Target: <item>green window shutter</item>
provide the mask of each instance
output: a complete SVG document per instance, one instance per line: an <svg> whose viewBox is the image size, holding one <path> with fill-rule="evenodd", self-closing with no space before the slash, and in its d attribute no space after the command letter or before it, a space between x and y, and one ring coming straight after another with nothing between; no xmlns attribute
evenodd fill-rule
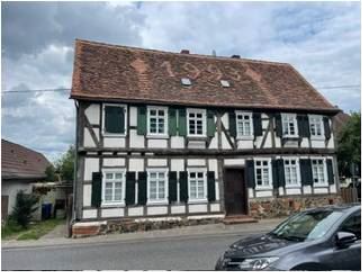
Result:
<svg viewBox="0 0 362 272"><path fill-rule="evenodd" d="M307 115L297 115L298 133L300 138L306 137L310 137L309 124L309 120Z"/></svg>
<svg viewBox="0 0 362 272"><path fill-rule="evenodd" d="M146 135L147 133L147 111L146 106L138 106L137 111L137 134L140 135Z"/></svg>
<svg viewBox="0 0 362 272"><path fill-rule="evenodd" d="M176 112L177 112L175 108L171 107L168 110L169 117L168 124L169 122L168 131L170 136L176 136L177 134L177 121Z"/></svg>
<svg viewBox="0 0 362 272"><path fill-rule="evenodd" d="M311 160L307 159L300 159L300 169L301 179L302 185L312 185L313 183L313 177L311 165Z"/></svg>
<svg viewBox="0 0 362 272"><path fill-rule="evenodd" d="M139 172L138 175L138 204L141 205L146 205L147 201L147 172Z"/></svg>
<svg viewBox="0 0 362 272"><path fill-rule="evenodd" d="M176 202L177 200L177 172L173 171L170 171L169 174L169 202Z"/></svg>
<svg viewBox="0 0 362 272"><path fill-rule="evenodd" d="M93 172L92 175L92 185L91 202L91 206L94 207L100 207L101 203L102 187L102 173L100 172Z"/></svg>
<svg viewBox="0 0 362 272"><path fill-rule="evenodd" d="M133 172L127 172L126 175L126 205L134 205L135 203L135 179L136 181L135 174L137 173Z"/></svg>
<svg viewBox="0 0 362 272"><path fill-rule="evenodd" d="M229 118L229 132L232 137L236 137L237 136L236 125L236 115L234 111L230 111L228 114Z"/></svg>
<svg viewBox="0 0 362 272"><path fill-rule="evenodd" d="M187 123L186 112L186 108L181 108L178 110L179 114L178 127L179 132L179 136L187 136Z"/></svg>
<svg viewBox="0 0 362 272"><path fill-rule="evenodd" d="M115 106L105 106L105 131L109 133L122 133L122 135L125 131L125 113L124 115L125 110L123 107Z"/></svg>
<svg viewBox="0 0 362 272"><path fill-rule="evenodd" d="M333 165L333 161L331 159L327 159L326 161L327 165L328 182L330 184L334 184L334 178Z"/></svg>
<svg viewBox="0 0 362 272"><path fill-rule="evenodd" d="M284 163L283 159L279 159L277 160L278 174L278 186L281 187L285 187L285 176L284 167Z"/></svg>
<svg viewBox="0 0 362 272"><path fill-rule="evenodd" d="M262 134L262 126L261 113L257 112L253 113L253 122L254 136L262 136L263 132Z"/></svg>
<svg viewBox="0 0 362 272"><path fill-rule="evenodd" d="M215 182L215 172L211 171L208 171L207 174L207 187L208 201L211 202L215 201L216 199Z"/></svg>
<svg viewBox="0 0 362 272"><path fill-rule="evenodd" d="M210 137L214 137L215 135L216 127L214 117L214 112L211 110L207 110L207 136Z"/></svg>
<svg viewBox="0 0 362 272"><path fill-rule="evenodd" d="M278 164L277 160L272 160L272 170L273 184L273 188L275 188L275 189L279 188L278 175Z"/></svg>
<svg viewBox="0 0 362 272"><path fill-rule="evenodd" d="M279 113L275 115L276 132L276 134L277 137L282 137L282 127L281 114Z"/></svg>
<svg viewBox="0 0 362 272"><path fill-rule="evenodd" d="M186 171L181 171L183 172L179 172L180 178L179 176L180 190L180 201L187 203L188 199L188 172Z"/></svg>
<svg viewBox="0 0 362 272"><path fill-rule="evenodd" d="M331 137L331 130L329 122L329 118L327 117L323 117L324 129L325 138L328 139L332 138Z"/></svg>
<svg viewBox="0 0 362 272"><path fill-rule="evenodd" d="M247 160L246 163L246 169L245 173L246 177L246 181L248 186L248 188L255 188L255 184L254 169L254 161L252 160Z"/></svg>

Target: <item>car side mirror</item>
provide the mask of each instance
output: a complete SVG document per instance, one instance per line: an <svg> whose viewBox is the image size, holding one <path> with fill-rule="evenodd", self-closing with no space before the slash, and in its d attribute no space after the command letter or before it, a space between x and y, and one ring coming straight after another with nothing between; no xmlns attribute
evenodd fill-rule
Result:
<svg viewBox="0 0 362 272"><path fill-rule="evenodd" d="M356 241L357 241L357 239L356 235L350 232L339 231L341 232L337 232L336 237L336 245L339 247L344 248L342 247L347 247L352 244Z"/></svg>

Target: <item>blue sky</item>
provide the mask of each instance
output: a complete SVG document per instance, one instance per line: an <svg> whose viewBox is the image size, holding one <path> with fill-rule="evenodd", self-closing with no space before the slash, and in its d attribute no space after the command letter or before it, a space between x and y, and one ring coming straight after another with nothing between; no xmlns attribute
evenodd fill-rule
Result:
<svg viewBox="0 0 362 272"><path fill-rule="evenodd" d="M145 2L141 4L134 2L77 2L2 2L2 90L13 90L69 87L71 83L74 38L79 38L111 43L179 52L182 49L188 49L193 53L211 54L214 49L218 55L228 56L238 54L245 58L259 59L291 63L332 103L347 112L360 110L360 2ZM56 158L73 143L75 134L74 103L68 99L69 93L2 94L2 137L42 152L52 160Z"/></svg>

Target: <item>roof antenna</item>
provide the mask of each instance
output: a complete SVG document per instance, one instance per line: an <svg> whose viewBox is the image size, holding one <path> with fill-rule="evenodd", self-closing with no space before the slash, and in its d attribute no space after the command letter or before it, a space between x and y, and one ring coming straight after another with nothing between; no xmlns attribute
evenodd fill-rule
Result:
<svg viewBox="0 0 362 272"><path fill-rule="evenodd" d="M216 56L216 52L213 48L212 52L212 56L216 57L217 55Z"/></svg>

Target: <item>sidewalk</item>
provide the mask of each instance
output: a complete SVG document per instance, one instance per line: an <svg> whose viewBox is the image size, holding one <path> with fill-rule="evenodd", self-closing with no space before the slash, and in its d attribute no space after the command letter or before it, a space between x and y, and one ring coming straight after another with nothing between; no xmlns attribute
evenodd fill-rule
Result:
<svg viewBox="0 0 362 272"><path fill-rule="evenodd" d="M257 223L249 223L234 225L215 224L191 226L162 230L143 232L126 233L120 234L118 233L85 238L73 239L62 237L56 237L52 235L38 240L18 241L2 241L2 249L7 249L21 247L27 247L55 245L67 245L72 244L76 245L83 244L103 243L126 242L135 242L148 239L166 240L172 238L179 238L183 239L190 238L201 235L210 235L214 236L223 235L248 234L268 232L285 219L283 218L279 218L277 219L267 219L261 220Z"/></svg>

